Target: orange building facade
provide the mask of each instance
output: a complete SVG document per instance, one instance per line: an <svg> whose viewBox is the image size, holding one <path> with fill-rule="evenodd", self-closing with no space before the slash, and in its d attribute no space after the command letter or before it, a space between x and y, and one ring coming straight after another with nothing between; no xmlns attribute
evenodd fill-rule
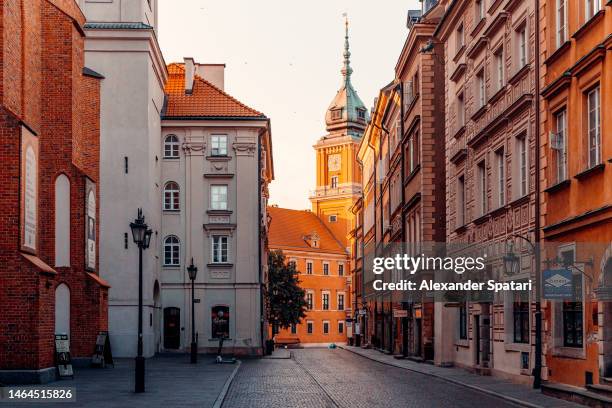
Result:
<svg viewBox="0 0 612 408"><path fill-rule="evenodd" d="M543 211L543 235L546 245L545 259L552 260L558 266L572 270L573 277L581 289L577 299L545 302L545 357L549 381L581 386L606 383L605 378L612 377L612 142L612 121L604 114L612 101L612 4L601 0L574 2L563 0L546 0L542 6L544 11L540 21L544 50L542 72L542 105L541 148L543 159L542 177L544 190Z"/></svg>
<svg viewBox="0 0 612 408"><path fill-rule="evenodd" d="M287 262L294 262L299 273L300 286L306 291L307 309L306 317L299 324L287 329L282 329L274 336L277 344L299 344L303 345L328 344L343 344L347 342L347 335L352 334L346 320L351 317L350 298L350 280L348 276L349 258L341 242L335 238L331 231L313 212L306 210L293 210L269 206L268 213L270 217L269 246L270 251L281 250L285 256Z"/></svg>

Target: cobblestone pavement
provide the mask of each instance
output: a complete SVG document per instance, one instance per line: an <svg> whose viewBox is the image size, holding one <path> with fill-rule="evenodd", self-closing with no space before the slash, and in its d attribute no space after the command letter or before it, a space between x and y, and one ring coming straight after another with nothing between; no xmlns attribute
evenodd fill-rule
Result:
<svg viewBox="0 0 612 408"><path fill-rule="evenodd" d="M47 408L58 407L68 408L77 407L97 408L118 407L142 408L162 407L166 408L181 407L212 407L228 379L236 366L231 364L215 364L212 356L199 356L198 364L189 364L189 354L157 356L146 360L145 394L134 394L134 359L118 359L114 368L97 369L93 368L75 368L75 378L58 381L36 387L51 388L73 387L76 391L76 402L52 403L48 402L36 404L24 403L13 404L6 402L0 403L0 408L12 406L25 408L34 406Z"/></svg>
<svg viewBox="0 0 612 408"><path fill-rule="evenodd" d="M422 374L384 365L361 357L341 349L298 349L292 351L293 359L245 361L235 378L224 401L223 408L255 408L344 407L348 408L445 407L486 407L503 408L516 406L507 402Z"/></svg>

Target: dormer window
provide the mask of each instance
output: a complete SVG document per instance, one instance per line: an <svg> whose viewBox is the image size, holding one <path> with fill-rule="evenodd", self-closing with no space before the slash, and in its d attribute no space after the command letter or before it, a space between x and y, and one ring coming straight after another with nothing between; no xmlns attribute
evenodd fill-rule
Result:
<svg viewBox="0 0 612 408"><path fill-rule="evenodd" d="M306 242L311 248L319 248L320 246L320 239L319 235L315 232L314 232L310 234L303 237L303 238Z"/></svg>
<svg viewBox="0 0 612 408"><path fill-rule="evenodd" d="M366 110L364 109L357 109L358 118L361 119L365 120L366 118Z"/></svg>
<svg viewBox="0 0 612 408"><path fill-rule="evenodd" d="M342 118L342 108L338 109L335 109L331 111L331 116L332 120L338 120Z"/></svg>

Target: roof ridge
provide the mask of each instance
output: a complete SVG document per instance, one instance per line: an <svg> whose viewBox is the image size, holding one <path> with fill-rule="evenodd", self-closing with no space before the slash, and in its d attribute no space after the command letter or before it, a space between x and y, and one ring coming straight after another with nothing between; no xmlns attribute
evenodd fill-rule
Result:
<svg viewBox="0 0 612 408"><path fill-rule="evenodd" d="M219 88L199 75L194 73L194 78L199 80L208 85L221 94L229 98L233 101L239 104L239 105L255 114L262 116L265 116L265 114L245 104L223 90ZM185 71L184 63L177 63L175 62L168 64L168 66L173 65L182 70Z"/></svg>

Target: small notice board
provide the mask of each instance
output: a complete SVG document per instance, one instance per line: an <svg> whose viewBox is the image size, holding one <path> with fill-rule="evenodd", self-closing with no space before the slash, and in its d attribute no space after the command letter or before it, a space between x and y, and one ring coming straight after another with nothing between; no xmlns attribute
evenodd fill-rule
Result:
<svg viewBox="0 0 612 408"><path fill-rule="evenodd" d="M107 365L114 365L108 331L101 331L97 336L96 344L94 354L92 357L92 366L104 367Z"/></svg>
<svg viewBox="0 0 612 408"><path fill-rule="evenodd" d="M60 378L65 377L74 377L73 367L71 363L70 346L69 337L67 334L56 334L55 337L56 364L57 366Z"/></svg>

